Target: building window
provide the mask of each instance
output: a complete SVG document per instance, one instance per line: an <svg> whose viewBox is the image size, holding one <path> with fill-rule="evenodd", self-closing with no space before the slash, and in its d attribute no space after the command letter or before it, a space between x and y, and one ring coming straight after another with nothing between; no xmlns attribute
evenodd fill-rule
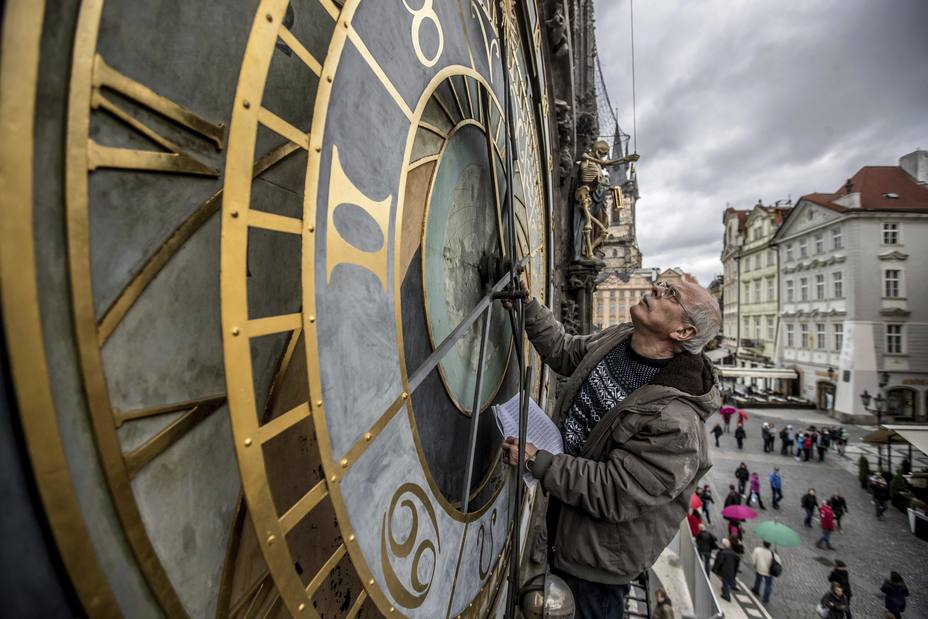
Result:
<svg viewBox="0 0 928 619"><path fill-rule="evenodd" d="M816 349L826 349L826 329L824 323L816 323Z"/></svg>
<svg viewBox="0 0 928 619"><path fill-rule="evenodd" d="M843 273L839 271L832 273L833 293L834 298L843 298Z"/></svg>
<svg viewBox="0 0 928 619"><path fill-rule="evenodd" d="M903 325L899 324L888 324L886 327L886 339L885 346L887 354L903 354Z"/></svg>
<svg viewBox="0 0 928 619"><path fill-rule="evenodd" d="M746 283L744 286L744 302L747 304L751 303L750 294L750 288L749 284Z"/></svg>
<svg viewBox="0 0 928 619"><path fill-rule="evenodd" d="M765 338L772 341L774 338L774 319L771 315L766 318L766 329L767 333Z"/></svg>
<svg viewBox="0 0 928 619"><path fill-rule="evenodd" d="M814 238L815 246L815 253L818 254L824 253L825 250L824 235L823 233L817 233Z"/></svg>
<svg viewBox="0 0 928 619"><path fill-rule="evenodd" d="M774 293L774 278L770 277L772 278L767 278L766 282L767 286L766 299L769 303L775 300Z"/></svg>
<svg viewBox="0 0 928 619"><path fill-rule="evenodd" d="M747 317L743 318L743 324L742 337L746 338L749 337L750 327L749 319Z"/></svg>
<svg viewBox="0 0 928 619"><path fill-rule="evenodd" d="M800 258L805 258L808 254L808 239L803 238L798 242L799 248L799 254Z"/></svg>
<svg viewBox="0 0 928 619"><path fill-rule="evenodd" d="M792 303L790 302L794 302L794 281L790 279L791 280L786 280L785 284L786 292L786 301Z"/></svg>
<svg viewBox="0 0 928 619"><path fill-rule="evenodd" d="M761 340L761 320L759 316L754 316L754 340Z"/></svg>
<svg viewBox="0 0 928 619"><path fill-rule="evenodd" d="M837 323L833 325L834 327L834 349L836 352L840 352L842 348L843 344L843 323Z"/></svg>
<svg viewBox="0 0 928 619"><path fill-rule="evenodd" d="M786 346L790 348L794 348L794 336L795 328L794 330L795 324L786 324Z"/></svg>
<svg viewBox="0 0 928 619"><path fill-rule="evenodd" d="M821 300L825 298L825 278L824 274L817 274L815 277L816 285L816 299Z"/></svg>
<svg viewBox="0 0 928 619"><path fill-rule="evenodd" d="M834 250L843 249L843 239L842 232L841 228L835 228L831 230L832 242L832 246Z"/></svg>
<svg viewBox="0 0 928 619"><path fill-rule="evenodd" d="M889 269L884 272L884 298L900 298L900 291L901 271L897 269Z"/></svg>
<svg viewBox="0 0 928 619"><path fill-rule="evenodd" d="M882 228L882 241L884 245L893 245L898 244L899 236L899 223L883 223Z"/></svg>
<svg viewBox="0 0 928 619"><path fill-rule="evenodd" d="M804 277L800 279L800 301L808 301L808 278Z"/></svg>
<svg viewBox="0 0 928 619"><path fill-rule="evenodd" d="M800 335L799 348L809 348L809 343L808 339L809 337L809 325L805 323L800 325Z"/></svg>
<svg viewBox="0 0 928 619"><path fill-rule="evenodd" d="M761 283L759 279L754 282L754 296L755 302L762 302L761 291Z"/></svg>
<svg viewBox="0 0 928 619"><path fill-rule="evenodd" d="M760 254L755 254L753 257L753 266L755 270L759 268L760 268Z"/></svg>
<svg viewBox="0 0 928 619"><path fill-rule="evenodd" d="M786 260L788 261L792 261L793 259L793 249L792 244L787 244L786 247Z"/></svg>
<svg viewBox="0 0 928 619"><path fill-rule="evenodd" d="M768 250L766 253L766 266L774 266L775 262L775 255L773 250Z"/></svg>

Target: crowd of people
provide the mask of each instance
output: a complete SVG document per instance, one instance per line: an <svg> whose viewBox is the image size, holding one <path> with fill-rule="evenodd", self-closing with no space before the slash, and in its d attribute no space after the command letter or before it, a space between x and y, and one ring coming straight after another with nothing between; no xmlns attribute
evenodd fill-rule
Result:
<svg viewBox="0 0 928 619"><path fill-rule="evenodd" d="M693 509L688 519L706 574L715 573L721 581L721 598L731 600L731 591L738 590L737 578L745 552L741 520L725 518L727 535L720 540L710 529L712 507L716 502L708 485L696 490L702 505L700 509ZM798 430L788 423L777 429L774 423L764 422L760 430L764 453L775 454L779 447L780 456L791 456L801 462L825 462L829 449L843 456L849 433L843 428L809 426ZM735 468L722 509L731 505L744 505L762 510L767 509L762 496L762 475L766 474L771 507L778 511L783 500L784 478L776 464L766 471L751 470L744 461ZM814 488L809 488L798 501L804 513L803 526L814 529L816 520L820 533L814 545L819 549L834 551L832 534L842 532L842 520L849 514L848 503L839 491L821 499ZM815 608L820 616L827 619L851 619L851 586L847 564L840 559L834 561L834 566L827 578L827 590ZM754 548L749 558L755 575L752 591L766 605L770 600L774 580L784 569L779 556L770 543L764 542ZM738 448L743 450L748 433L748 416L745 411L725 407L721 413L722 420L711 429L716 445L725 434L733 434ZM886 619L901 619L908 590L901 575L894 570L879 589L884 596ZM888 487L881 488L878 482L886 480L882 478L870 484L878 518L885 510L889 495Z"/></svg>

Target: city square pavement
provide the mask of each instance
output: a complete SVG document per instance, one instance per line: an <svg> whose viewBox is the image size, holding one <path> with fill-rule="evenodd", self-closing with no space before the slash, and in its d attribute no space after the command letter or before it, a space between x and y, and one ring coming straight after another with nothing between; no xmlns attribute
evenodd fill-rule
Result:
<svg viewBox="0 0 928 619"><path fill-rule="evenodd" d="M869 494L861 488L856 475L856 461L861 451L871 449L858 443L861 437L874 428L848 426L850 446L847 457L841 457L832 449L827 453L825 463L796 461L793 457L779 455L779 437L774 453L763 453L760 426L766 421L775 424L777 432L787 422L800 429L810 425L838 425L833 419L809 410L783 409L748 409L747 436L743 450L738 450L733 434L724 434L717 449L710 433L712 468L702 482L710 484L716 501L711 507L712 530L720 539L725 533L725 521L719 516L730 483L738 484L733 472L742 461L762 478L761 495L767 510L751 505L760 515L754 522L777 519L800 533L803 543L802 547L777 549L784 566L783 575L774 580L773 593L766 610L776 619L805 619L816 616L815 606L828 589L827 578L837 558L848 564L852 591L851 610L855 618L883 618L883 598L878 589L893 569L903 575L910 592L905 617L928 618L928 544L910 533L906 515L890 505L882 520L877 520ZM801 496L811 487L815 488L820 503L833 493L842 494L847 500L849 512L841 521L845 532L832 535L833 551L816 549L815 543L821 533L816 519L811 530L803 526L804 513L800 506ZM748 589L753 585L754 572L750 565L750 554L761 542L750 530L750 523L745 523L745 553L738 578ZM774 466L780 466L784 497L778 510L773 510L768 477ZM705 423L708 431L721 420L715 414ZM893 463L895 468L906 450L894 450ZM871 463L875 469L875 453Z"/></svg>

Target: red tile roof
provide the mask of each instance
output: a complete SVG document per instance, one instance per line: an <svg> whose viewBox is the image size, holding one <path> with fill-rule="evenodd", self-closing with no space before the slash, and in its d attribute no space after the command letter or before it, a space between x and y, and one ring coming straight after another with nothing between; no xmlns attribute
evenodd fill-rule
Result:
<svg viewBox="0 0 928 619"><path fill-rule="evenodd" d="M898 166L864 166L851 179L851 192L860 194L860 208L868 210L928 210L928 186L919 184ZM835 193L813 193L802 196L804 200L841 212L849 209L833 202L849 192L845 183ZM896 194L899 198L888 198L885 194Z"/></svg>

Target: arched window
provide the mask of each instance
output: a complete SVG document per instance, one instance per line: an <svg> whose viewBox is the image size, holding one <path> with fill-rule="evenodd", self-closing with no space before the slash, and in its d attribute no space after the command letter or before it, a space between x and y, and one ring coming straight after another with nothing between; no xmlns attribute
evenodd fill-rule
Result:
<svg viewBox="0 0 928 619"><path fill-rule="evenodd" d="M894 388L887 391L887 411L890 415L908 417L914 417L917 412L917 408L916 391L909 388Z"/></svg>

